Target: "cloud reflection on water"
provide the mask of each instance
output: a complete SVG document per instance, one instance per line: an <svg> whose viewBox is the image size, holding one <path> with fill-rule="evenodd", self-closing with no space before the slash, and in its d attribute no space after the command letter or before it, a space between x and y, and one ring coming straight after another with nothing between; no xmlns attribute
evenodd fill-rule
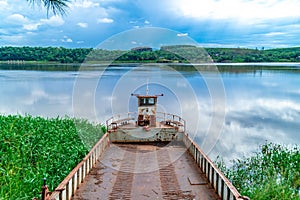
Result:
<svg viewBox="0 0 300 200"><path fill-rule="evenodd" d="M0 114L23 114L40 115L46 117L54 117L67 115L72 116L72 109L71 104L72 98L72 91L74 76L66 72L56 72L20 71L0 70L0 74L5 74L5 76L1 76L0 81L1 88L0 89Z"/></svg>
<svg viewBox="0 0 300 200"><path fill-rule="evenodd" d="M222 138L217 146L213 156L215 157L220 154L228 161L236 157L248 156L257 149L259 144L263 144L265 141L283 144L300 144L300 139L298 131L300 130L300 114L299 105L292 101L281 103L275 99L269 100L263 100L263 104L261 99L256 100L252 99L247 100L241 100L243 106L239 105L229 106L226 116L226 122L223 131ZM296 107L290 106L292 105L296 105Z"/></svg>
<svg viewBox="0 0 300 200"><path fill-rule="evenodd" d="M221 130L221 135L217 138L207 133L212 123L213 106L210 94L202 77L192 72L182 72L169 70L136 68L131 72L132 68L117 70L112 68L105 71L99 81L99 72L82 72L81 80L83 84L78 89L76 113L74 110L74 93L73 93L77 72L62 72L8 71L0 71L0 114L24 114L41 115L46 117L73 116L87 118L93 121L103 122L114 113L136 111L136 98L130 96L132 92L144 93L146 81L148 77L150 93L155 94L165 93L165 96L159 98L158 108L163 111L181 115L186 119L188 131L192 133L196 130L195 139L214 160L218 154L223 156L226 162L234 158L246 156L257 150L259 145L267 141L293 145L300 144L300 94L299 89L300 79L292 73L284 73L268 72L265 77L263 72L261 77L249 76L252 72L238 74L228 73L222 74L226 94L225 121ZM212 151L206 145L211 139L217 142Z"/></svg>

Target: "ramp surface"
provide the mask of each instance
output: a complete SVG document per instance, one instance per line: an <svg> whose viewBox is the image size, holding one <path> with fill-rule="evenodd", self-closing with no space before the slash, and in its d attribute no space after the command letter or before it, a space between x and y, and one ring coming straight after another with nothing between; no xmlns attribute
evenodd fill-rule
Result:
<svg viewBox="0 0 300 200"><path fill-rule="evenodd" d="M72 199L77 200L112 199L110 200L121 199L175 199L194 199L202 200L221 199L208 183L206 178L194 161L194 160L186 151L185 147L181 144L171 144L162 143L150 144L112 144L105 152L101 159L92 170L81 185Z"/></svg>

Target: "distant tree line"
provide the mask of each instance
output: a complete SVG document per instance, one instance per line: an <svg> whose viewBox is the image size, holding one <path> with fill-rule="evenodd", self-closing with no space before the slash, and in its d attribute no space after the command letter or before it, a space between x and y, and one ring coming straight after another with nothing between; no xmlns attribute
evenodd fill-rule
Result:
<svg viewBox="0 0 300 200"><path fill-rule="evenodd" d="M63 63L79 63L83 62L86 57L92 49L84 48L80 48L72 49L61 47L1 47L0 50L0 60L3 61L15 60L34 61L56 62Z"/></svg>
<svg viewBox="0 0 300 200"><path fill-rule="evenodd" d="M86 48L75 48L73 49L61 47L0 47L0 61L11 61L15 60L30 61L52 62L63 63L81 63L85 61L90 62L157 62L161 63L166 62L176 62L180 63L193 62L209 62L212 60L219 63L230 63L253 62L300 62L300 47L262 50L241 48L206 48L204 49L189 45L176 45L172 46L162 46L158 51L148 47L136 48L127 51L121 50L109 50Z"/></svg>
<svg viewBox="0 0 300 200"><path fill-rule="evenodd" d="M206 49L206 50L212 58L213 58L214 62L218 62L222 63L231 62L237 63L244 62L299 62L300 60L300 47L295 47L293 48L281 48L264 50L264 49L260 50L256 49L233 48L210 48Z"/></svg>

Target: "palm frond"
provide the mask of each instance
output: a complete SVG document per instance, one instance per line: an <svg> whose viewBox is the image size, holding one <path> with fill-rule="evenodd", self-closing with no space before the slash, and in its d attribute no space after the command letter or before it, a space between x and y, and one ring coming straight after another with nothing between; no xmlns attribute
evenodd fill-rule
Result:
<svg viewBox="0 0 300 200"><path fill-rule="evenodd" d="M31 6L36 6L34 5L40 6L41 4L41 0L27 0Z"/></svg>
<svg viewBox="0 0 300 200"><path fill-rule="evenodd" d="M67 11L68 5L67 5L70 0L27 0L32 6L36 5L40 6L42 3L47 10L47 17L49 14L49 12L51 12L55 15L65 15Z"/></svg>
<svg viewBox="0 0 300 200"><path fill-rule="evenodd" d="M52 11L54 15L64 15L66 14L66 10L68 7L67 2L68 4L69 0L43 0L44 4L44 7L48 8L47 9L47 15L48 15L50 10Z"/></svg>

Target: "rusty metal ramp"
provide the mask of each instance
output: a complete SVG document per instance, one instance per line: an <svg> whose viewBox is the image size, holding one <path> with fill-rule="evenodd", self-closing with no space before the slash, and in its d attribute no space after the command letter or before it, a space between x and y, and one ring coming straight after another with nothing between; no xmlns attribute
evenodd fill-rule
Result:
<svg viewBox="0 0 300 200"><path fill-rule="evenodd" d="M105 152L101 159L86 178L72 199L75 200L84 200L109 199L113 200L118 199L172 199L176 200L181 199L197 199L201 200L220 199L213 188L209 185L205 176L195 162L191 155L187 153L184 144L178 143L155 143L133 144L112 144Z"/></svg>

